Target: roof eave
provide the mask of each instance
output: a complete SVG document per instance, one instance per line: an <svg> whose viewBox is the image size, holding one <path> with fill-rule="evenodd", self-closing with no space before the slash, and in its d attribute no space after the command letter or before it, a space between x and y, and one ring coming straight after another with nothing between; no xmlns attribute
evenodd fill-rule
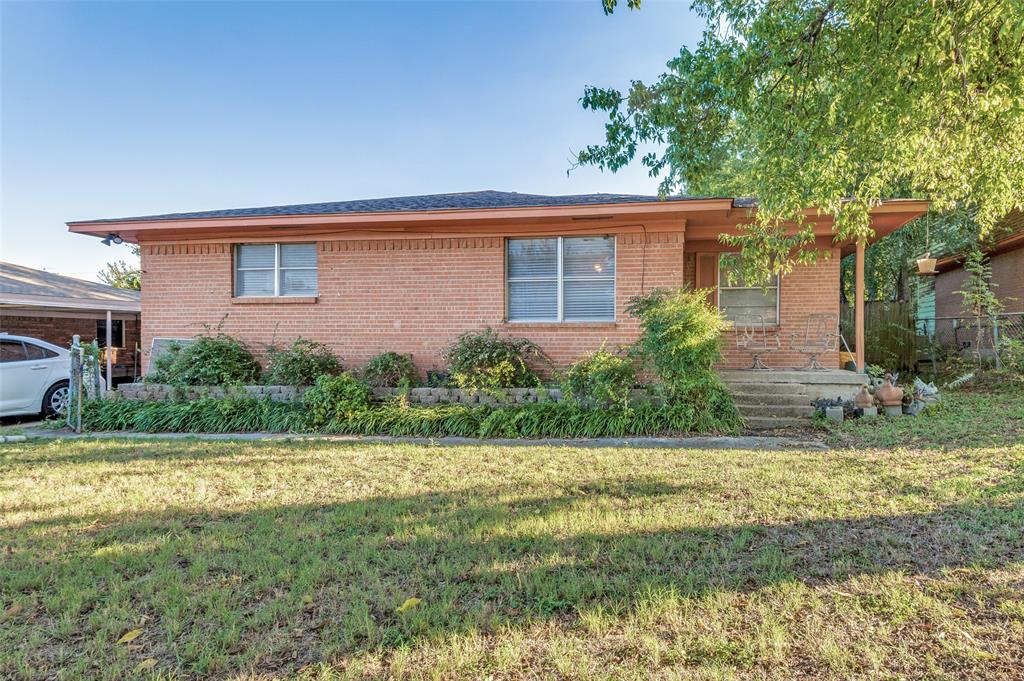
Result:
<svg viewBox="0 0 1024 681"><path fill-rule="evenodd" d="M66 223L70 232L100 236L123 231L142 232L169 229L213 229L239 227L308 226L337 225L376 225L424 222L453 222L483 220L511 220L549 217L554 218L567 218L684 213L705 210L732 210L732 199L721 199L704 199L562 206L531 206L473 209L449 209L418 211L363 212L302 215L288 215L198 218L100 220L94 221L73 221Z"/></svg>
<svg viewBox="0 0 1024 681"><path fill-rule="evenodd" d="M0 295L0 306L58 308L78 310L90 310L120 312L133 312L137 313L141 311L141 301L110 300L46 296L4 293Z"/></svg>

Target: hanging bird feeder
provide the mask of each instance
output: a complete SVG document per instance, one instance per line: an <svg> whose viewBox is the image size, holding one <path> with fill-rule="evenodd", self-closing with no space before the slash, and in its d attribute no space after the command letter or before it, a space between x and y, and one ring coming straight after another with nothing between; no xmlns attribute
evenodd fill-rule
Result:
<svg viewBox="0 0 1024 681"><path fill-rule="evenodd" d="M936 267L937 259L930 256L930 251L926 250L925 254L916 260L919 274L924 275L932 275L936 274ZM926 249L930 249L930 218L926 218Z"/></svg>

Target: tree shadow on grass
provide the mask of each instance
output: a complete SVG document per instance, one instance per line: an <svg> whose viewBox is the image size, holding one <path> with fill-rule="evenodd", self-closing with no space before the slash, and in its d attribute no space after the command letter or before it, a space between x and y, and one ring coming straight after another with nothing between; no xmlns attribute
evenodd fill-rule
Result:
<svg viewBox="0 0 1024 681"><path fill-rule="evenodd" d="M13 622L42 631L43 643L29 648L26 659L44 669L59 668L77 658L100 670L119 654L130 667L142 658L157 657L161 669L189 675L222 674L230 670L262 668L274 659L275 671L292 671L307 663L343 659L365 649L391 650L424 638L497 629L551 619L570 619L595 606L627 613L655 593L694 598L717 592L750 592L784 582L816 583L895 571L922 576L964 566L999 567L1024 561L1024 509L1019 471L990 490L985 505L954 505L923 513L806 520L779 523L703 524L696 518L655 515L661 501L676 495L700 496L700 486L672 485L653 478L610 479L562 488L560 496L504 496L500 488L356 500L344 503L279 506L234 513L199 513L186 509L154 513L62 517L0 530L0 541L11 553L0 567L5 602L21 598L33 602L25 619ZM112 641L142 618L149 622L144 636L130 647L117 648ZM643 516L634 522L602 528L601 514L618 510ZM401 611L408 598L422 599L418 606Z"/></svg>

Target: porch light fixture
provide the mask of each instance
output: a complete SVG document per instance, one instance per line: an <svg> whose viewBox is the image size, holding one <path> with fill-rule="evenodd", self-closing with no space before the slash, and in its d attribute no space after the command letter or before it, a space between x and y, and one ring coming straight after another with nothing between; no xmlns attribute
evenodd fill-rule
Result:
<svg viewBox="0 0 1024 681"><path fill-rule="evenodd" d="M123 243L123 239L118 235L114 233L110 233L100 242L104 245L109 246L112 244L119 245Z"/></svg>

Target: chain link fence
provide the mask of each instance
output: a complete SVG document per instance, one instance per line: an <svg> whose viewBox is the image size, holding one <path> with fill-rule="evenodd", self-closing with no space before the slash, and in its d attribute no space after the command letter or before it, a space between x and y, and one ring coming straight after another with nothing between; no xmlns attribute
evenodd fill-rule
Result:
<svg viewBox="0 0 1024 681"><path fill-rule="evenodd" d="M971 316L945 317L920 317L915 320L916 328L918 362L930 362L934 367L953 358L980 358L992 361L998 366L1001 362L1006 340L1024 340L1024 313L1006 313L978 318Z"/></svg>
<svg viewBox="0 0 1024 681"><path fill-rule="evenodd" d="M97 343L81 343L79 335L74 335L70 349L70 368L68 401L65 408L67 425L77 432L81 432L83 401L91 399L101 396L104 390L104 382L101 376L101 354Z"/></svg>

